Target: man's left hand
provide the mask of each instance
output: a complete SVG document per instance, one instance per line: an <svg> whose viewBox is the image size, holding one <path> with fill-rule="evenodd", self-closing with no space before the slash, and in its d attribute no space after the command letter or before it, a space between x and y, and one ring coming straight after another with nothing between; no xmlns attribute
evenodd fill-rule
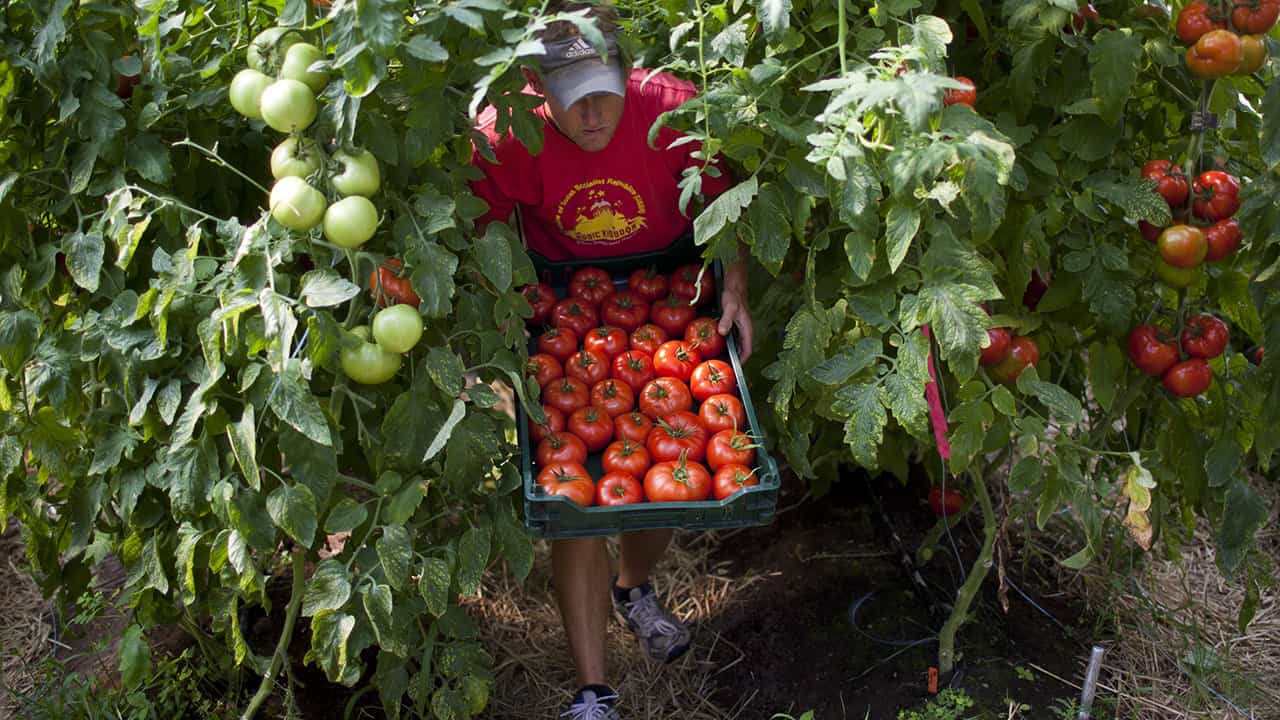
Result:
<svg viewBox="0 0 1280 720"><path fill-rule="evenodd" d="M735 325L738 329L740 361L745 362L752 353L753 337L753 325L747 301L746 274L746 263L740 260L731 264L725 271L724 286L721 296L722 315L718 325L718 330L721 335L727 335Z"/></svg>

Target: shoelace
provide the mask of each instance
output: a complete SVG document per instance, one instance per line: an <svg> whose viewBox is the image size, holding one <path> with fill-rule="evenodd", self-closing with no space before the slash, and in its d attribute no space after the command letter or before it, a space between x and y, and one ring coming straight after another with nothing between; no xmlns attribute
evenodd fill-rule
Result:
<svg viewBox="0 0 1280 720"><path fill-rule="evenodd" d="M657 602L656 595L647 595L631 604L627 611L627 617L641 627L652 634L677 634L680 628L673 623L670 615L664 612Z"/></svg>
<svg viewBox="0 0 1280 720"><path fill-rule="evenodd" d="M612 708L603 701L619 699L617 693L593 698L590 702L575 703L570 706L569 710L561 714L561 717L567 717L573 720L607 720Z"/></svg>

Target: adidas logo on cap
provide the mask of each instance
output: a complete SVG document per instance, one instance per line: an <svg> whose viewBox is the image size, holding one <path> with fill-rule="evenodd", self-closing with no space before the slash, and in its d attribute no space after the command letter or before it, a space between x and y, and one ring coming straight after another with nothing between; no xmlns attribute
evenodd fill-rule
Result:
<svg viewBox="0 0 1280 720"><path fill-rule="evenodd" d="M564 50L563 57L567 59L577 59L591 56L597 54L596 50L583 38L579 37Z"/></svg>

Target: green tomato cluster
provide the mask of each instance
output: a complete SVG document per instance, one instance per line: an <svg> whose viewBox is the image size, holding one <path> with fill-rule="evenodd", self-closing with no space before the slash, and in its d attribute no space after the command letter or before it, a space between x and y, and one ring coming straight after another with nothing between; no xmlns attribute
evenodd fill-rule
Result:
<svg viewBox="0 0 1280 720"><path fill-rule="evenodd" d="M258 34L250 43L246 68L234 76L229 91L232 106L247 118L263 120L269 127L290 135L272 151L270 165L275 184L270 191L269 207L272 217L284 227L306 233L320 225L327 240L342 249L357 249L374 237L378 223L378 211L368 197L379 191L381 180L377 159L365 149L340 150L329 159L319 143L302 133L313 125L318 113L316 94L328 84L328 72L318 68L325 54L316 46L303 40L298 30L275 27ZM329 197L316 186L321 170L329 173ZM328 202L335 194L340 200Z"/></svg>
<svg viewBox="0 0 1280 720"><path fill-rule="evenodd" d="M400 304L388 307L378 312L373 319L372 330L367 326L358 326L351 331L359 341L340 351L340 364L345 374L357 383L371 385L383 383L394 377L401 367L403 354L412 350L420 340L424 327L422 318L417 309L407 305Z"/></svg>

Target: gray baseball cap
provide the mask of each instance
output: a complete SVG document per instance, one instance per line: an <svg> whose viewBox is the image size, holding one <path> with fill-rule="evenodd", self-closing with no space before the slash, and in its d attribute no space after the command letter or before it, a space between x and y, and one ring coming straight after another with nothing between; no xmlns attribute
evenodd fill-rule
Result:
<svg viewBox="0 0 1280 720"><path fill-rule="evenodd" d="M592 94L603 93L625 96L626 72L620 61L615 35L608 32L605 36L607 55L602 61L601 53L584 38L577 36L558 41L545 43L545 53L540 60L545 89L564 107L569 107L582 98Z"/></svg>

